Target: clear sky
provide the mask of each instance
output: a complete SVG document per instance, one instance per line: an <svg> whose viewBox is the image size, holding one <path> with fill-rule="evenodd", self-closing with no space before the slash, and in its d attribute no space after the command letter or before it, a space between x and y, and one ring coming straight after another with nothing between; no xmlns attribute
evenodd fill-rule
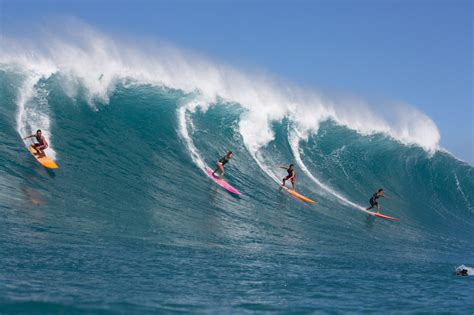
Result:
<svg viewBox="0 0 474 315"><path fill-rule="evenodd" d="M459 157L474 164L473 39L473 1L447 0L421 0L357 1L353 0L297 1L150 1L44 1L0 0L1 33L12 35L24 31L40 22L62 15L76 17L101 30L117 35L156 37L167 40L179 47L192 50L234 66L257 67L305 86L354 94L365 100L401 101L419 108L434 120L441 132L441 145Z"/></svg>

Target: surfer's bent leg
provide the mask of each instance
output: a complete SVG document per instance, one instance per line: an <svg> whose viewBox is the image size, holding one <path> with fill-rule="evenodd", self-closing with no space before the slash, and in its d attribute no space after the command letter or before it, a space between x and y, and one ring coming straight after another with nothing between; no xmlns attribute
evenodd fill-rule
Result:
<svg viewBox="0 0 474 315"><path fill-rule="evenodd" d="M35 149L37 150L38 154L40 154L44 155L44 150L49 146L45 145L35 144Z"/></svg>
<svg viewBox="0 0 474 315"><path fill-rule="evenodd" d="M375 203L373 199L371 198L369 201L369 202L371 206L368 208L365 209L368 210L372 209L375 205Z"/></svg>
<svg viewBox="0 0 474 315"><path fill-rule="evenodd" d="M218 165L221 172L220 177L223 177L225 172L223 165L220 163Z"/></svg>
<svg viewBox="0 0 474 315"><path fill-rule="evenodd" d="M214 175L215 174L217 170L221 169L221 163L219 162L217 162L216 165L217 166L213 172L212 175Z"/></svg>
<svg viewBox="0 0 474 315"><path fill-rule="evenodd" d="M37 154L40 154L41 153L40 146L41 148L41 144L37 143L35 143L32 145L35 150L36 150Z"/></svg>
<svg viewBox="0 0 474 315"><path fill-rule="evenodd" d="M45 145L39 145L35 148L42 151L46 149L48 147Z"/></svg>

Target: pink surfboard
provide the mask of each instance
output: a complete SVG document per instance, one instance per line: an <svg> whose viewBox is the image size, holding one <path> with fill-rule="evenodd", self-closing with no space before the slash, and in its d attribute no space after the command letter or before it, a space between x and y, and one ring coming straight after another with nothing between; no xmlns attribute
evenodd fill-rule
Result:
<svg viewBox="0 0 474 315"><path fill-rule="evenodd" d="M206 172L211 179L219 185L226 189L228 191L234 194L239 195L241 194L238 190L233 187L224 180L220 178L216 175L215 174L213 175L211 170L207 167L205 168Z"/></svg>

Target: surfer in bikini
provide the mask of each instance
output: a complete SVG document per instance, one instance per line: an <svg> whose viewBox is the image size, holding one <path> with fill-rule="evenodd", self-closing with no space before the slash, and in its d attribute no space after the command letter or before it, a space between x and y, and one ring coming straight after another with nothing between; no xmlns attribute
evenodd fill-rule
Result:
<svg viewBox="0 0 474 315"><path fill-rule="evenodd" d="M225 172L224 167L225 164L228 163L233 156L233 152L231 151L229 151L225 156L218 160L217 164L216 162L217 168L213 171L212 175L215 175L216 171L219 170L221 171L220 177L222 178L223 177Z"/></svg>
<svg viewBox="0 0 474 315"><path fill-rule="evenodd" d="M377 213L380 213L380 206L377 201L378 198L382 197L386 198L385 194L384 196L384 191L381 187L378 191L373 194L369 201L371 206L365 210L369 210L375 207L377 209Z"/></svg>
<svg viewBox="0 0 474 315"><path fill-rule="evenodd" d="M285 182L288 180L290 180L292 184L293 190L295 190L295 174L294 165L292 164L291 163L288 167L284 166L280 166L280 168L285 169L288 173L288 175L287 176L283 178L283 181L281 186L285 186Z"/></svg>
<svg viewBox="0 0 474 315"><path fill-rule="evenodd" d="M38 142L33 144L33 148L37 151L37 154L41 156L44 155L44 150L48 148L48 143L45 138L42 134L41 130L38 129L36 133L37 134L33 134L22 139L24 139L24 140L35 137Z"/></svg>

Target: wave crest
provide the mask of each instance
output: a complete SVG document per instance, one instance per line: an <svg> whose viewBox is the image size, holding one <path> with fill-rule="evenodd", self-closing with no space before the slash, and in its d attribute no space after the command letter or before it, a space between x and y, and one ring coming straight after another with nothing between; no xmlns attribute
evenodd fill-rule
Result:
<svg viewBox="0 0 474 315"><path fill-rule="evenodd" d="M427 116L411 106L398 104L390 106L390 115L386 117L387 108L374 110L368 103L353 99L341 101L326 99L316 92L302 88L264 73L244 72L182 51L168 45L148 45L136 42L132 43L110 37L78 21L70 21L67 30L61 33L56 31L30 41L2 38L1 65L16 65L35 73L37 78L46 78L58 72L65 77L63 81L64 88L72 95L79 84L85 87L88 93L88 100L92 105L96 99L105 103L118 81L125 79L144 84L158 85L181 90L188 93L197 93L204 101L199 104L204 107L219 99L240 104L245 110L241 118L239 130L249 151L253 154L275 138L270 123L287 118L291 119L304 139L311 134L317 133L321 121L332 120L364 135L384 133L406 145L417 145L431 153L439 148L440 135L436 124ZM80 33L71 29L81 29Z"/></svg>

